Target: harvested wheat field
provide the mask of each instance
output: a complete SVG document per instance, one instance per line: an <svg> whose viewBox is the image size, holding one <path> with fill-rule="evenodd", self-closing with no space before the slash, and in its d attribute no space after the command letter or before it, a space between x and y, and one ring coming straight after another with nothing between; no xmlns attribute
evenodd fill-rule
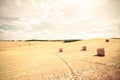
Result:
<svg viewBox="0 0 120 80"><path fill-rule="evenodd" d="M105 42L105 39L91 39L87 40L73 42L65 43L61 41L57 42L52 42L48 41L44 42L40 41L22 42L16 42L4 41L0 41L0 80L120 80L120 39L110 39L110 41L109 42ZM105 56L97 56L97 48L104 48L105 50ZM87 50L86 51L82 51L82 46L86 46L87 48ZM60 52L59 53L59 49L61 49L64 51Z"/></svg>

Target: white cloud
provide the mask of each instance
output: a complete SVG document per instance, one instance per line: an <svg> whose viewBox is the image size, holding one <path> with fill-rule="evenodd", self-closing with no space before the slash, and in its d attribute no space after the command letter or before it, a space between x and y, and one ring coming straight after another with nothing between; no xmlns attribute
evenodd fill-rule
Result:
<svg viewBox="0 0 120 80"><path fill-rule="evenodd" d="M15 0L15 2L17 6L17 8L15 8L16 6L8 4L9 5L5 7L5 11L4 14L0 14L8 16L12 16L12 17L4 19L3 18L0 20L0 24L3 25L9 26L10 28L12 27L15 29L13 30L7 30L0 28L1 35L4 40L4 37L8 39L31 39L35 38L42 39L55 39L74 38L84 38L105 37L120 37L119 32L120 34L120 19L112 19L111 16L106 15L106 14L111 14L109 10L103 8L105 4L107 7L107 2L108 0L66 0L40 0L42 1L36 0L24 0L26 1L20 0ZM12 19L13 15L15 17L17 17L17 19ZM98 9L103 12L97 13ZM3 38L3 35L6 35L6 37L4 36ZM105 14L101 14L104 12ZM3 8L3 10L2 13L4 10Z"/></svg>
<svg viewBox="0 0 120 80"><path fill-rule="evenodd" d="M13 0L15 1L17 6L20 7L21 5L21 0Z"/></svg>

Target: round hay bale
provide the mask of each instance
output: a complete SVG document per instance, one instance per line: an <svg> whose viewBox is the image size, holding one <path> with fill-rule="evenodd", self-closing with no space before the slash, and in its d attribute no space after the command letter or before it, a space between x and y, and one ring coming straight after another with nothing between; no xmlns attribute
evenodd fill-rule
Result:
<svg viewBox="0 0 120 80"><path fill-rule="evenodd" d="M63 49L61 48L60 47L59 52L63 52Z"/></svg>
<svg viewBox="0 0 120 80"><path fill-rule="evenodd" d="M97 51L97 56L105 56L105 52L104 48L98 48Z"/></svg>
<svg viewBox="0 0 120 80"><path fill-rule="evenodd" d="M87 47L86 46L82 46L82 51L86 51L87 49Z"/></svg>
<svg viewBox="0 0 120 80"><path fill-rule="evenodd" d="M109 39L104 40L107 42L109 42Z"/></svg>
<svg viewBox="0 0 120 80"><path fill-rule="evenodd" d="M11 41L14 42L14 40Z"/></svg>

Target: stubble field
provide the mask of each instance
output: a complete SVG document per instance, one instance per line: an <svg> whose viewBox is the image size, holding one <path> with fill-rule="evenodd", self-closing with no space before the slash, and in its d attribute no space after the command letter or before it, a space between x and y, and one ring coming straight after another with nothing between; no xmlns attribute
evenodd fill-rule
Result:
<svg viewBox="0 0 120 80"><path fill-rule="evenodd" d="M110 39L110 42L106 43L105 40L106 39L88 39L90 40L76 41L77 42L63 43L62 41L56 42L44 42L40 41L22 42L16 42L4 41L0 41L0 80L120 80L120 39ZM105 50L105 56L103 57L96 56L96 52L97 48L104 48ZM87 51L81 51L81 47L85 45L86 47L87 45ZM63 52L59 52L59 48L63 48Z"/></svg>

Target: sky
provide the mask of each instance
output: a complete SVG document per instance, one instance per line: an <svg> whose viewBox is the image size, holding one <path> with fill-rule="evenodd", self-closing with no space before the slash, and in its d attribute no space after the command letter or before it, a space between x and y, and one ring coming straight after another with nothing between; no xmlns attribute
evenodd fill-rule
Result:
<svg viewBox="0 0 120 80"><path fill-rule="evenodd" d="M14 39L17 40L36 39L81 39L100 38L120 38L120 0L0 0L0 40L10 40Z"/></svg>

